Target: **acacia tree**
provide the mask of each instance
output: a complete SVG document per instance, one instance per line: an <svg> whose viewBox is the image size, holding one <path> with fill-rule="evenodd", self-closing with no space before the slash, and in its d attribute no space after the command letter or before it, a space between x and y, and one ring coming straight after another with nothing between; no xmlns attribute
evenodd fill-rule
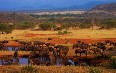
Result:
<svg viewBox="0 0 116 73"><path fill-rule="evenodd" d="M13 30L12 25L8 24L0 23L0 30L3 35L4 31L6 33L11 33Z"/></svg>
<svg viewBox="0 0 116 73"><path fill-rule="evenodd" d="M51 30L52 28L55 29L56 25L53 23L43 23L38 26L43 30Z"/></svg>
<svg viewBox="0 0 116 73"><path fill-rule="evenodd" d="M21 23L16 23L15 28L18 29L24 29L22 30L29 29L33 29L35 26L36 25L32 22L19 22Z"/></svg>
<svg viewBox="0 0 116 73"><path fill-rule="evenodd" d="M110 19L108 20L106 20L102 21L102 26L103 26L107 29L112 28L116 28L116 20Z"/></svg>

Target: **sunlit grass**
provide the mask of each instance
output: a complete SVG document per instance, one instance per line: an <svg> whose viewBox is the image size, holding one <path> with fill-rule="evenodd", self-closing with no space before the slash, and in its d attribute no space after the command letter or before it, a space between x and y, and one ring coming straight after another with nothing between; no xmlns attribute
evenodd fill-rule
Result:
<svg viewBox="0 0 116 73"><path fill-rule="evenodd" d="M20 66L14 65L10 66L0 66L0 73L27 73L25 72L32 73L90 73L91 67L90 67L86 66L88 67L84 66L86 67L80 66L26 66L18 65ZM97 73L98 71L96 70L99 70L99 72L104 73L115 73L116 71L116 70L111 69L107 69L100 67L92 67L93 72L95 70ZM35 72L33 72L27 69L38 70ZM22 71L20 70L26 70L24 71L20 72Z"/></svg>

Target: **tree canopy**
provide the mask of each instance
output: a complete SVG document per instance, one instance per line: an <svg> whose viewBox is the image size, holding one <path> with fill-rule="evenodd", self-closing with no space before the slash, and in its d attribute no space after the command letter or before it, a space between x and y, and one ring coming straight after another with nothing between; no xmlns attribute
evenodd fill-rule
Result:
<svg viewBox="0 0 116 73"><path fill-rule="evenodd" d="M10 33L14 30L13 29L12 25L8 24L0 23L0 30L3 35L4 31L6 33Z"/></svg>
<svg viewBox="0 0 116 73"><path fill-rule="evenodd" d="M20 29L24 29L22 30L29 29L33 29L35 26L36 25L32 22L22 22L15 24L15 26L16 30L17 28Z"/></svg>
<svg viewBox="0 0 116 73"><path fill-rule="evenodd" d="M43 23L38 26L43 30L51 30L52 28L55 29L56 25L53 23Z"/></svg>

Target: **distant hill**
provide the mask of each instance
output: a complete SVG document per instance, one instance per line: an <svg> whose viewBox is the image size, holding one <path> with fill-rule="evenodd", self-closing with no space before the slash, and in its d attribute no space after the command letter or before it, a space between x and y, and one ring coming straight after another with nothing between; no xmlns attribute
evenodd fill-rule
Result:
<svg viewBox="0 0 116 73"><path fill-rule="evenodd" d="M92 15L95 17L98 16L96 17L105 18L113 18L111 17L116 18L116 3L112 3L110 4L105 4L97 6L88 11L87 14Z"/></svg>
<svg viewBox="0 0 116 73"><path fill-rule="evenodd" d="M85 10L89 10L99 5L106 4L107 4L107 2L97 1L92 1L88 2L82 5L75 5L65 8L66 9L74 9Z"/></svg>
<svg viewBox="0 0 116 73"><path fill-rule="evenodd" d="M113 4L106 4L98 6L90 10L89 13L101 13L112 14L116 15L116 3L111 3Z"/></svg>
<svg viewBox="0 0 116 73"><path fill-rule="evenodd" d="M22 7L26 9L23 11L26 11L28 9L31 9L27 11L32 12L36 12L40 11L44 11L48 10L46 11L53 10L90 10L95 7L101 5L111 3L113 2L98 1L91 1L89 2L88 2L84 4L80 5L77 3L74 5L66 7L59 7L55 6L57 7L50 5L37 6L30 8L32 7L28 8L27 6L27 9L25 7Z"/></svg>
<svg viewBox="0 0 116 73"><path fill-rule="evenodd" d="M68 1L70 0L63 0L65 1L59 0L55 1L53 0L53 4L52 1L46 2L48 1L45 1L41 0L44 2L42 3L41 1L37 0L33 0L34 2L38 2L36 3L31 3L33 4L29 3L31 4L25 3L23 1L23 4L18 3L18 5L16 2L16 4L9 1L12 5L6 4L2 5L2 2L0 2L0 11L32 11L47 10L90 10L90 9L99 5L104 4L112 3L116 2L116 0L87 0L83 1L73 0ZM68 3L66 2L69 1ZM21 0L17 0L19 1ZM57 3L58 2L60 3Z"/></svg>

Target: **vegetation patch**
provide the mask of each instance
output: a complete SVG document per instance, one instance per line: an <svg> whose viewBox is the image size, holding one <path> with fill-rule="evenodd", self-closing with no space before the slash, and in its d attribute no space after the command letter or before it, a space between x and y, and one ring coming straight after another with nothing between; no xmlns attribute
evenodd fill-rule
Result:
<svg viewBox="0 0 116 73"><path fill-rule="evenodd" d="M21 73L37 73L39 71L33 67L29 65L26 66L22 67L21 69Z"/></svg>
<svg viewBox="0 0 116 73"><path fill-rule="evenodd" d="M111 63L110 61L107 65L107 68L112 69L116 69L116 56L112 56L114 57L111 57Z"/></svg>

